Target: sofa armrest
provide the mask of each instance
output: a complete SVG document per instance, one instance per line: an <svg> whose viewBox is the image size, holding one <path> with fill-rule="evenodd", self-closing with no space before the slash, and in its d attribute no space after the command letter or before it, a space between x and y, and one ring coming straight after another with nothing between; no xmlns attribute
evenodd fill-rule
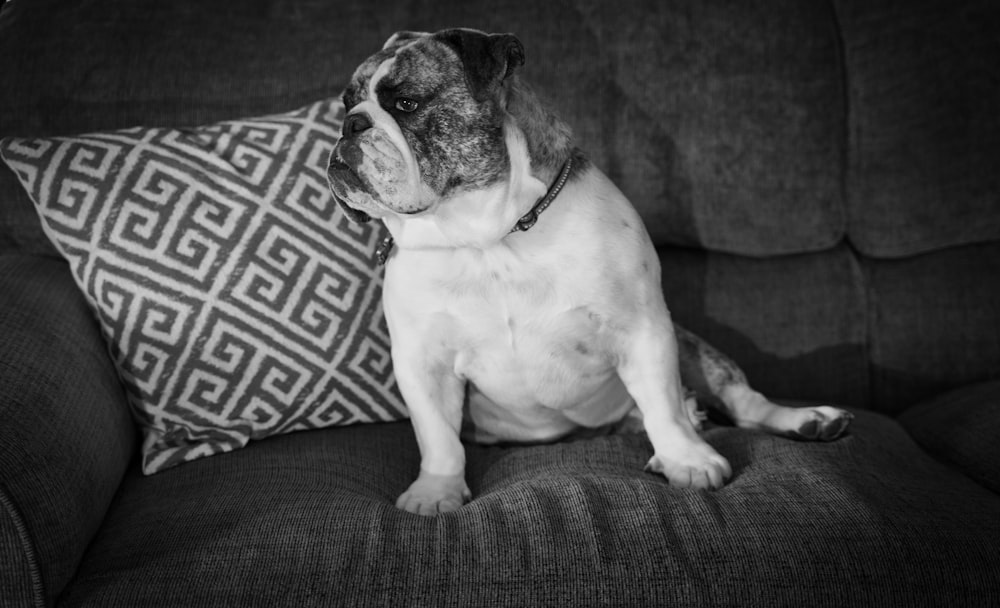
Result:
<svg viewBox="0 0 1000 608"><path fill-rule="evenodd" d="M0 605L51 605L72 577L87 546L98 529L134 451L135 429L130 419L126 398L95 320L64 262L42 256L0 256Z"/></svg>

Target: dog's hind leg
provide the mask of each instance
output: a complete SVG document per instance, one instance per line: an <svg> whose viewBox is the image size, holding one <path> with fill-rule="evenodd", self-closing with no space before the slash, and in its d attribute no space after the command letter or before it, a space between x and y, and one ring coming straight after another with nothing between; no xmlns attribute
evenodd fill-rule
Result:
<svg viewBox="0 0 1000 608"><path fill-rule="evenodd" d="M837 439L845 432L853 416L847 411L829 406L791 407L775 404L758 392L751 388L744 373L733 361L697 336L675 324L680 363L681 379L685 387L695 392L701 401L720 411L739 427L763 430L770 433L802 439L827 441Z"/></svg>

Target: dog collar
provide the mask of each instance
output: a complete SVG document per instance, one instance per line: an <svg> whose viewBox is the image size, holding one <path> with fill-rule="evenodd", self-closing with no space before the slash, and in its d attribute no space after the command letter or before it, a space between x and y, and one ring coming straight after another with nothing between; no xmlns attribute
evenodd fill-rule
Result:
<svg viewBox="0 0 1000 608"><path fill-rule="evenodd" d="M565 162L556 180L541 199L525 214L517 221L508 234L521 231L527 231L536 224L539 215L545 211L559 194L565 185L570 175L573 164L573 159L571 155ZM381 242L376 250L375 255L380 266L385 264L394 246L394 238L389 234Z"/></svg>
<svg viewBox="0 0 1000 608"><path fill-rule="evenodd" d="M563 166L560 174L544 196L523 216L518 221L510 231L510 233L529 230L537 221L539 215L545 211L562 190L569 177L574 162L571 155Z"/></svg>

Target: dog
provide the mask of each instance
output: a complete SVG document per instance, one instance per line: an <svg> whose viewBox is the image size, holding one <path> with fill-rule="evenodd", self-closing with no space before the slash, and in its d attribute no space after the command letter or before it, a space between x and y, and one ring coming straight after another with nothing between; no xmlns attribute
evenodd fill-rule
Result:
<svg viewBox="0 0 1000 608"><path fill-rule="evenodd" d="M638 214L619 189L574 146L570 128L545 107L517 73L525 61L524 47L514 35L453 28L434 33L398 32L358 67L343 95L346 111L341 137L330 157L328 175L333 197L352 221L382 220L391 235L380 249L385 266L383 297L395 376L410 413L421 456L419 476L397 500L397 507L424 516L453 511L469 500L462 439L486 444L552 442L587 429L612 429L639 418L654 450L646 468L665 477L671 486L717 490L733 475L729 462L699 435L702 417L691 394L715 406L737 426L808 440L835 440L845 432L853 415L832 406L794 408L777 405L750 387L738 365L699 338L673 323L662 293L659 258Z"/></svg>

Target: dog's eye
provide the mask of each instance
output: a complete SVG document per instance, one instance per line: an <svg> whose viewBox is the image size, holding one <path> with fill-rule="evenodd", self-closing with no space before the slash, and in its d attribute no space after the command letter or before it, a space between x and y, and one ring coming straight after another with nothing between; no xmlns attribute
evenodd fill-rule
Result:
<svg viewBox="0 0 1000 608"><path fill-rule="evenodd" d="M418 102L408 98L401 97L396 99L395 106L397 109L403 112L409 113L413 112L417 110L419 106Z"/></svg>

